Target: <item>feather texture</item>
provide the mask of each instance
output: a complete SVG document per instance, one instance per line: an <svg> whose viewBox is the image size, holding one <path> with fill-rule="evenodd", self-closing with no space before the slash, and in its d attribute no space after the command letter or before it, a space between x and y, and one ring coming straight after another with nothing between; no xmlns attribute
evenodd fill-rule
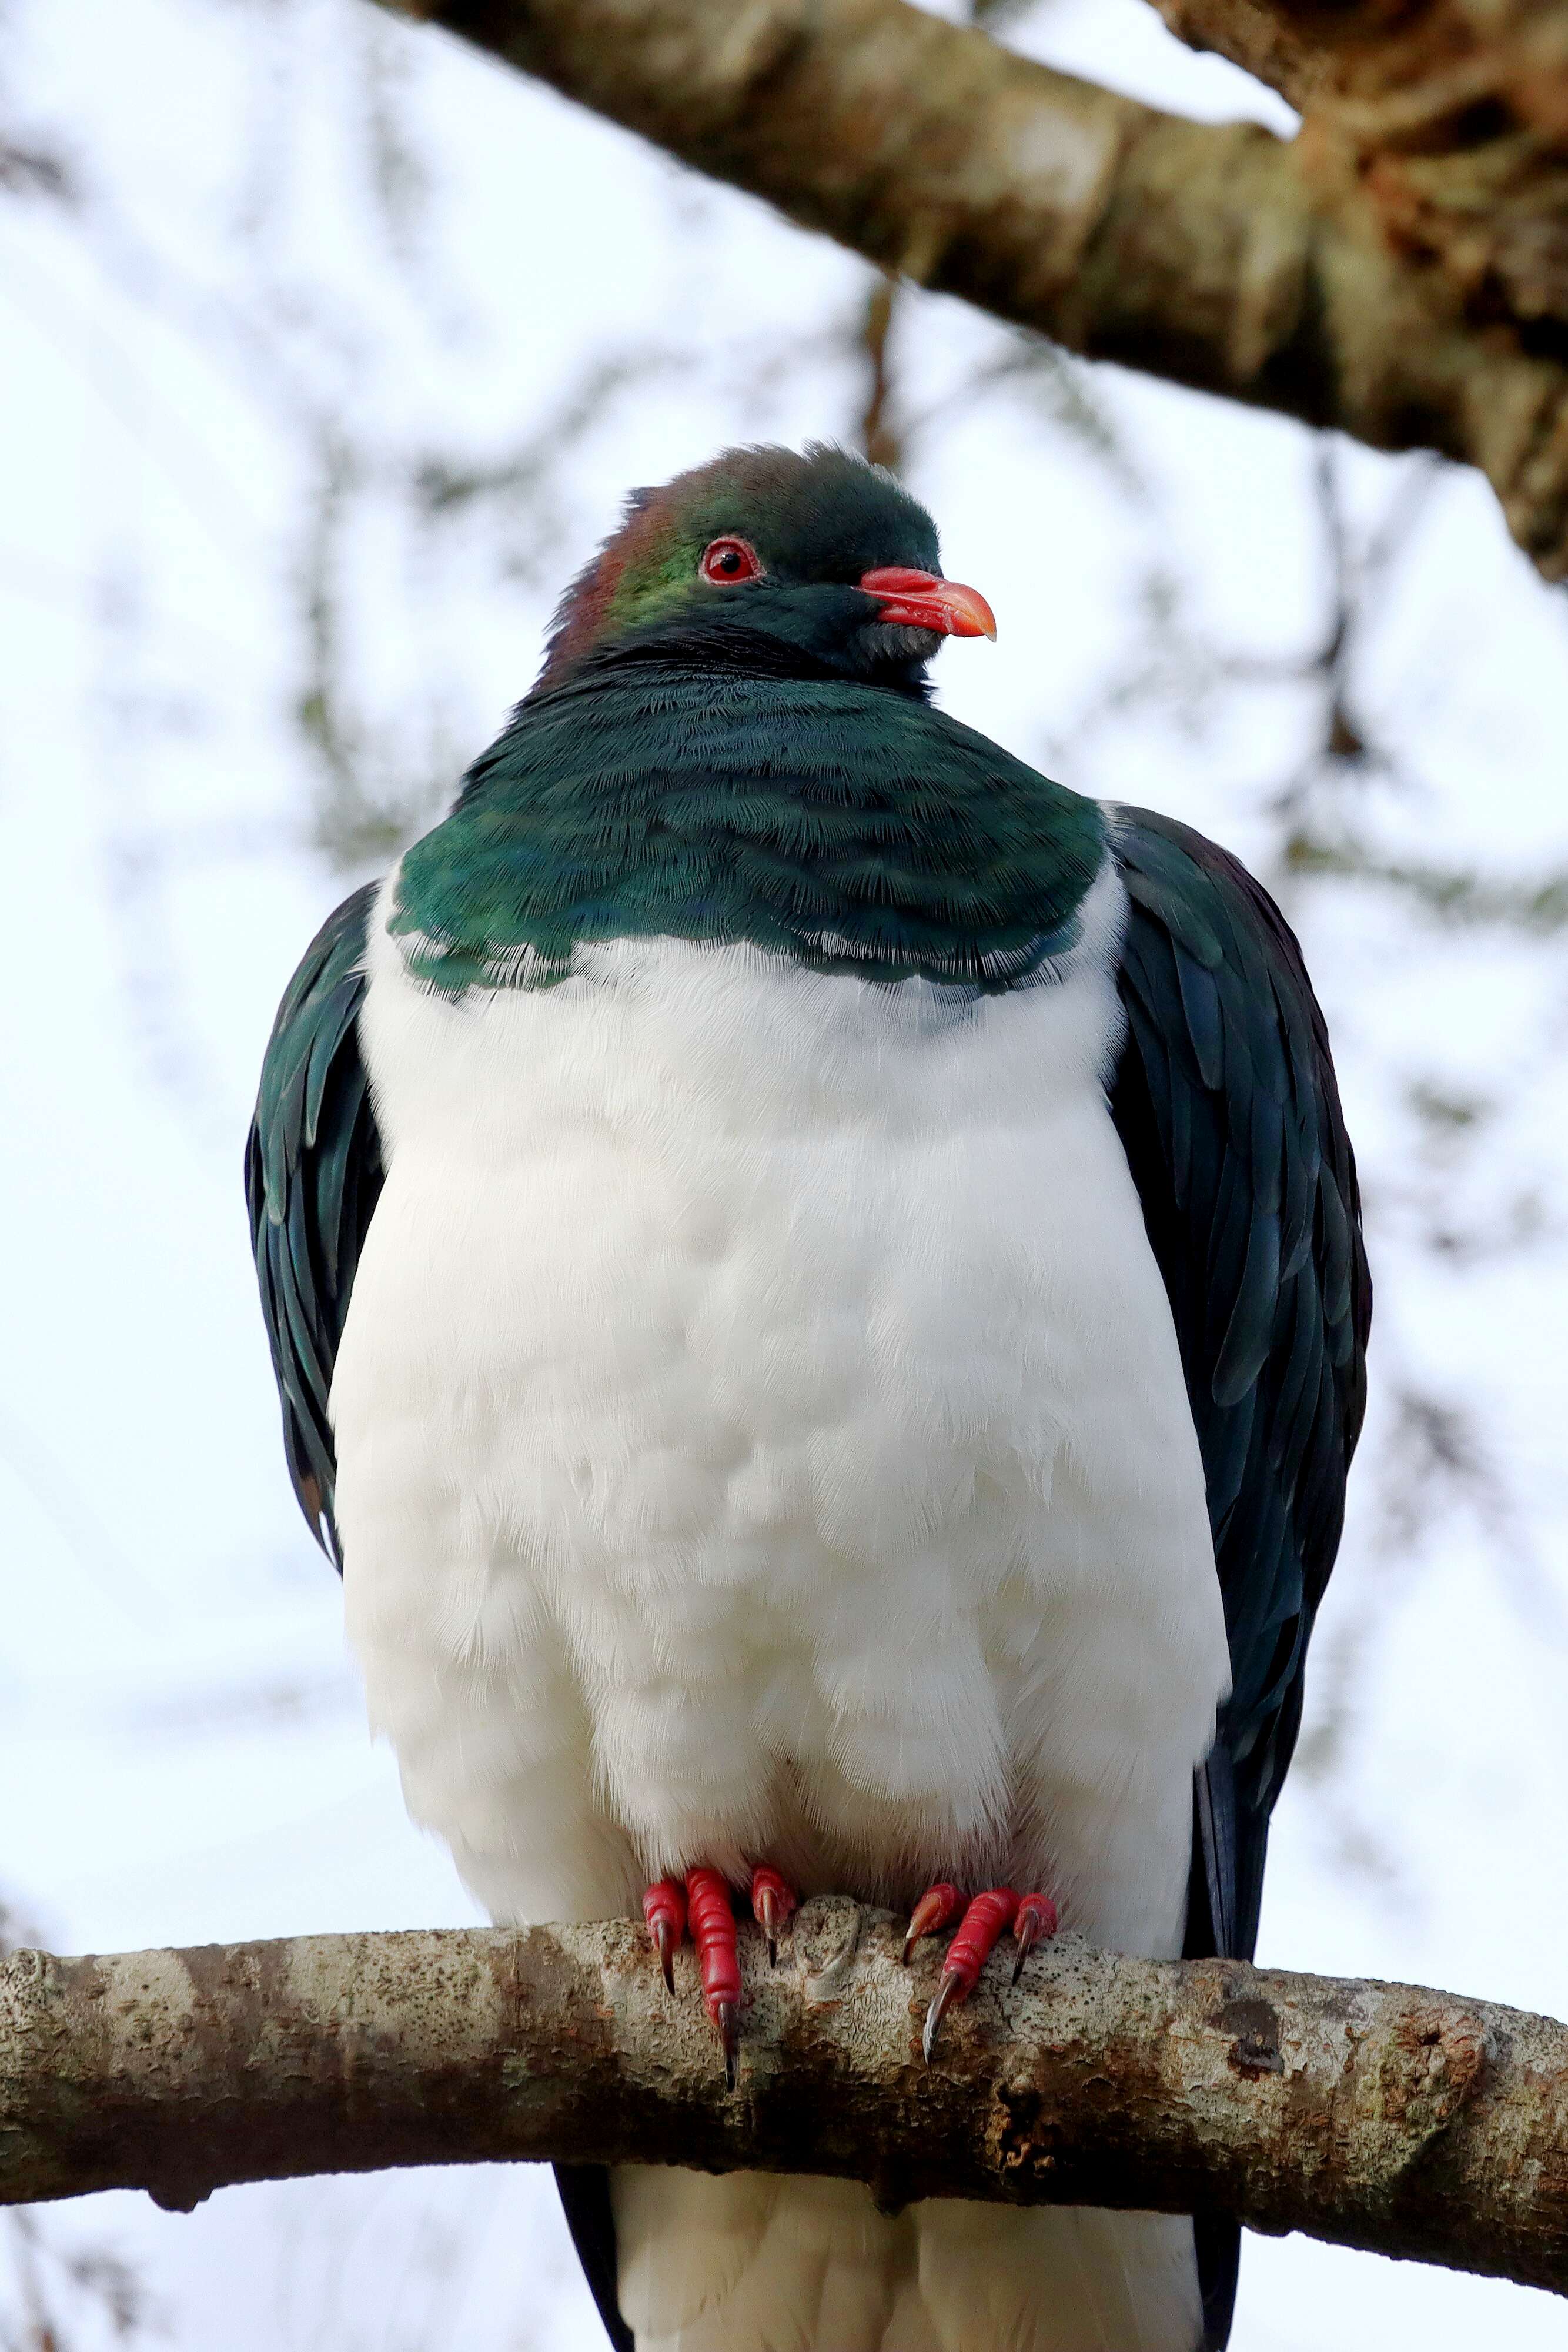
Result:
<svg viewBox="0 0 1568 2352"><path fill-rule="evenodd" d="M1250 1958L1256 1942L1270 1814L1290 1763L1300 1723L1307 1643L1340 1538L1346 1474L1362 1423L1371 1287L1360 1232L1358 1189L1323 1024L1294 938L1271 899L1236 860L1185 826L1145 811L1120 810L1113 825L1113 847L1132 903L1118 982L1129 1024L1111 1101L1173 1311L1205 1472L1231 1664L1232 1693L1220 1712L1216 1750L1198 1774L1186 1952ZM1209 2344L1225 2344L1234 2294L1239 2231L1227 2220L1198 2224Z"/></svg>
<svg viewBox="0 0 1568 2352"><path fill-rule="evenodd" d="M1127 1027L1110 1099L1172 1309L1207 1483L1234 1683L1215 1752L1198 1777L1187 1948L1248 1953L1254 1937L1269 1813L1294 1743L1307 1635L1337 1538L1345 1469L1359 1425L1368 1297L1354 1181L1322 1029L1293 940L1263 893L1223 854L1168 821L1124 812L1116 818L1114 847L1132 905L1117 979ZM308 953L281 1008L267 1056L246 1165L257 1268L279 1385L289 1466L308 1519L330 1539L336 1458L327 1408L337 1349L365 1234L382 1184L382 1151L358 1040L370 893L359 893L336 913ZM1210 2343L1223 2343L1234 2276L1234 2230L1200 2223ZM603 2213L603 2188L585 2179L575 2200Z"/></svg>
<svg viewBox="0 0 1568 2352"><path fill-rule="evenodd" d="M1103 814L920 700L843 677L810 653L735 624L701 634L670 632L579 667L561 686L521 703L511 725L470 772L456 810L403 857L391 920L416 977L446 993L495 983L547 987L567 975L576 950L607 940L650 938L743 941L817 970L890 982L916 975L991 994L1037 977L1074 943L1078 908L1104 854Z"/></svg>
<svg viewBox="0 0 1568 2352"><path fill-rule="evenodd" d="M374 886L366 886L338 908L311 943L283 999L268 1042L246 1157L245 1175L254 1255L282 1410L285 1452L294 1489L311 1530L337 1561L335 1515L336 1455L329 1415L331 1382L359 1258L382 1183L382 1149L359 1045L356 1022L366 986L362 967Z"/></svg>

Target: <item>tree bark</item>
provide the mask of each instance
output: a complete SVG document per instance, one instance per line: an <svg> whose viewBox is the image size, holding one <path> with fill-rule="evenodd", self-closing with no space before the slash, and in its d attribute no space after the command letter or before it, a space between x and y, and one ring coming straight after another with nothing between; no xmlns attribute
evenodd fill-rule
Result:
<svg viewBox="0 0 1568 2352"><path fill-rule="evenodd" d="M1150 1963L1094 1952L1069 1935L1031 1958L1016 1990L998 1955L969 2005L949 2012L930 2069L920 2059L920 2025L940 1964L933 1945L902 1969L897 1923L835 1897L804 1906L771 1969L755 1931L743 1929L745 2022L738 2087L729 2094L687 1948L670 2000L640 1925L349 1936L77 1958L23 1951L0 1965L0 2200L21 2202L134 2186L183 2210L228 2182L421 2163L538 2158L814 2172L868 2180L885 2208L930 2195L1175 2210L1221 2207L1265 2232L1291 2231L1568 2292L1568 2026L1438 1991L1264 1971L1230 1962Z"/></svg>
<svg viewBox="0 0 1568 2352"><path fill-rule="evenodd" d="M1464 176L1422 184L1418 155L1380 176L1376 165L1410 139L1409 124L1319 109L1320 87L1339 91L1343 56L1316 42L1322 24L1412 13L1377 5L1308 11L1281 0L1166 0L1168 18L1191 39L1228 48L1308 104L1304 133L1288 143L1252 125L1197 126L1047 68L899 0L383 0L401 13L448 27L716 177L747 190L886 268L1046 334L1068 349L1341 430L1384 450L1432 447L1486 472L1516 537L1548 578L1568 577L1568 268L1563 203L1568 105L1531 126L1520 152L1516 116L1438 110ZM1568 26L1568 0L1534 0L1536 55L1542 26ZM1524 13L1525 0L1485 0L1490 14ZM1469 189L1469 244L1453 208Z"/></svg>

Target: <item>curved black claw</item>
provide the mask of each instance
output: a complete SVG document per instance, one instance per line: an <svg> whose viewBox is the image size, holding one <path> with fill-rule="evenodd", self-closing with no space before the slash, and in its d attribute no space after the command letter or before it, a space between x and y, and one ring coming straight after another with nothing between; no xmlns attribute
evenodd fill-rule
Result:
<svg viewBox="0 0 1568 2352"><path fill-rule="evenodd" d="M667 1916L659 1916L655 1921L653 1929L653 1939L658 1952L664 1979L668 1991L674 1994L673 1959L675 1939L673 1924Z"/></svg>
<svg viewBox="0 0 1568 2352"><path fill-rule="evenodd" d="M724 2055L727 2084L731 2091L736 2087L739 2034L737 2004L728 2000L718 2002L716 2019Z"/></svg>
<svg viewBox="0 0 1568 2352"><path fill-rule="evenodd" d="M925 2061L929 2063L936 2037L946 2011L963 1984L962 1972L952 1969L945 1969L936 1992L929 2006L923 2032L922 2046Z"/></svg>

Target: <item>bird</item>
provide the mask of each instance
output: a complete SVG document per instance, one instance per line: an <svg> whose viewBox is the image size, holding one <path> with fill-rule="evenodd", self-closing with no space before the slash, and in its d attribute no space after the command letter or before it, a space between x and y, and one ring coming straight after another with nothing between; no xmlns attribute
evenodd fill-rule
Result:
<svg viewBox="0 0 1568 2352"><path fill-rule="evenodd" d="M295 1493L342 1582L372 1728L395 1748L406 1802L496 1922L642 1917L667 1975L706 2005L716 2065L746 2064L735 1922L748 1902L777 1955L798 1901L831 1892L907 1915L913 1961L938 1971L923 2035L931 2065L982 1968L1017 1972L1060 1925L1128 1954L1248 1958L1255 1948L1270 1817L1297 1740L1308 1638L1336 1551L1364 1402L1370 1292L1356 1179L1322 1013L1284 917L1232 855L1173 818L1060 785L935 705L928 666L946 642L996 635L985 596L943 574L935 523L902 482L843 448L740 446L643 491L561 600L538 677L437 824L329 917L287 988L266 1053L246 1167L252 1239ZM650 2167L557 2168L569 2223L615 2352L1219 2352L1231 2326L1239 2238L1234 2220L925 2200L887 2215L858 2182Z"/></svg>

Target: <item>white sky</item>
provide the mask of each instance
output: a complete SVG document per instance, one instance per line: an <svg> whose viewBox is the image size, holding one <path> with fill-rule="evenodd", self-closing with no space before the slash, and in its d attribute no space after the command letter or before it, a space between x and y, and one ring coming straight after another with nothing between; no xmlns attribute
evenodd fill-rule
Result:
<svg viewBox="0 0 1568 2352"><path fill-rule="evenodd" d="M79 203L0 202L0 843L12 978L0 1008L7 1346L0 1359L0 1885L61 1949L462 1921L476 1916L443 1854L406 1826L388 1759L369 1747L342 1650L336 1582L309 1546L287 1489L238 1187L242 1133L270 1012L302 946L345 885L308 846L315 776L289 712L302 662L297 586L320 436L341 428L362 453L340 547L349 675L362 721L407 768L454 777L532 675L548 606L633 482L663 477L732 438L847 434L852 373L819 339L862 299L861 266L442 39L413 37L348 0L16 0L0 25L0 122L67 155ZM1563 1531L1563 950L1553 943L1424 927L1371 891L1318 890L1292 901L1333 1023L1366 1171L1380 1292L1372 1433L1345 1557L1319 1636L1353 1660L1358 1712L1335 1773L1288 1791L1276 1834L1261 1957L1301 1967L1406 1977L1564 2011ZM1310 723L1301 697L1236 693L1200 736L1155 716L1077 731L1098 679L1141 641L1134 587L1153 547L1182 583L1192 625L1255 654L1299 650L1322 611L1304 433L1105 373L1098 391L1148 488L1135 507L1079 441L1015 398L965 388L1004 339L951 302L927 301L900 331L909 407L949 407L914 447L912 478L942 523L948 569L992 598L1002 640L943 656L948 706L1076 784L1167 806L1260 857L1278 834L1261 802ZM600 2341L540 2176L490 2169L225 2191L188 2220L119 2196L40 2215L49 2245L113 2245L146 2273L168 2341L195 2352L591 2347ZM1531 876L1568 857L1568 626L1507 542L1481 487L1455 476L1435 496L1368 652L1364 711L1396 732L1420 788L1365 794L1364 825L1390 852ZM1546 2297L1293 2241L1249 2245L1236 2352L1338 2352L1563 2341L1561 2313ZM528 578L503 578L504 526L416 536L392 487L425 452L493 457L542 426L592 358L633 343L670 362L612 403L564 466ZM1020 45L1193 113L1289 117L1228 67L1179 51L1137 0L1061 0L1024 20ZM1443 1495L1418 1545L1391 1566L1379 1500L1399 1390L1414 1384L1474 1404L1511 1519L1501 1545ZM1449 1165L1419 1154L1404 1094L1412 1075L1497 1102L1484 1149ZM429 184L402 232L372 194L372 91L402 118ZM1529 1247L1431 1252L1434 1222L1485 1234L1530 1192L1543 1221ZM1398 469L1353 456L1345 478L1356 514L1375 517ZM101 2340L88 2307L68 2300L73 2352Z"/></svg>

